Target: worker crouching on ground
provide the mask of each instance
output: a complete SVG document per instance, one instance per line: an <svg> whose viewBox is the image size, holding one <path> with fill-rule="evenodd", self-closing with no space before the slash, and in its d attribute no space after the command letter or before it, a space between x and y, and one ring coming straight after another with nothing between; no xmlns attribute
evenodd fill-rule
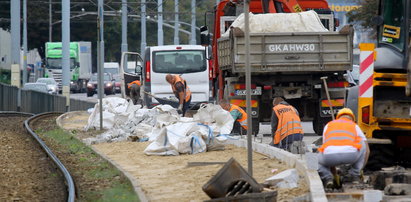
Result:
<svg viewBox="0 0 411 202"><path fill-rule="evenodd" d="M221 99L219 103L221 107L225 110L230 112L231 115L235 121L234 122L233 128L231 134L239 135L243 135L247 134L247 113L240 107L236 105L232 104L230 104L228 100L224 99Z"/></svg>
<svg viewBox="0 0 411 202"><path fill-rule="evenodd" d="M130 93L131 101L132 99L134 105L135 105L141 102L140 98L140 94L141 82L138 80L136 80L128 84L128 88L130 89Z"/></svg>
<svg viewBox="0 0 411 202"><path fill-rule="evenodd" d="M271 120L271 126L273 137L273 139L270 145L276 147L289 151L293 153L305 153L304 143L302 142L303 136L303 131L298 111L294 107L287 103L284 99L280 97L276 97L273 101L273 110Z"/></svg>
<svg viewBox="0 0 411 202"><path fill-rule="evenodd" d="M177 75L166 74L166 81L171 85L173 92L178 99L179 101L179 105L177 111L184 116L191 102L191 92L186 82L181 76Z"/></svg>
<svg viewBox="0 0 411 202"><path fill-rule="evenodd" d="M319 166L318 171L322 180L326 188L334 188L333 179L333 175L337 177L335 166L347 164L351 165L348 176L344 178L355 183L360 181L360 173L368 158L369 152L368 144L364 135L358 125L354 122L355 118L353 112L347 108L343 108L338 113L335 120L331 121L325 126L323 134L323 144L318 150L320 151L318 159ZM336 183L340 184L339 180L336 179Z"/></svg>

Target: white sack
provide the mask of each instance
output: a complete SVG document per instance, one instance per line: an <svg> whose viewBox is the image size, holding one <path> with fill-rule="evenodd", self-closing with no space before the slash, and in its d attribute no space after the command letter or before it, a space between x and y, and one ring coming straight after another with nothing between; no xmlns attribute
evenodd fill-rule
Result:
<svg viewBox="0 0 411 202"><path fill-rule="evenodd" d="M327 32L328 30L324 27L315 11L310 10L310 11L301 12L297 13L278 13L256 14L249 13L249 21L250 33L262 33L285 32ZM237 17L230 27L235 27L239 28L244 31L244 13ZM230 29L228 29L221 37L228 37Z"/></svg>
<svg viewBox="0 0 411 202"><path fill-rule="evenodd" d="M125 99L117 97L110 97L106 98L103 98L102 102L103 114L103 129L109 129L122 124L127 121L130 113L126 110L129 108L130 103ZM100 122L99 103L97 103L94 108L88 120L88 124L85 127L86 132L90 128L100 128Z"/></svg>
<svg viewBox="0 0 411 202"><path fill-rule="evenodd" d="M229 112L221 108L221 106L212 104L205 104L200 106L200 108L197 113L193 115L193 117L194 121L195 121L209 125L212 128L214 135L223 134L230 134L232 130L234 122L234 120Z"/></svg>

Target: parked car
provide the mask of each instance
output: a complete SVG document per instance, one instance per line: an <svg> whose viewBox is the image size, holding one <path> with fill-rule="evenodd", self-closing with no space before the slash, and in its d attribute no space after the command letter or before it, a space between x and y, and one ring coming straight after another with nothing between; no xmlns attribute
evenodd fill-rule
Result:
<svg viewBox="0 0 411 202"><path fill-rule="evenodd" d="M113 77L114 81L115 79L114 84L116 93L120 93L121 91L121 79L119 74L114 74Z"/></svg>
<svg viewBox="0 0 411 202"><path fill-rule="evenodd" d="M52 94L52 92L48 90L48 88L46 84L44 83L26 83L23 87L22 89L25 90L30 90L40 92Z"/></svg>
<svg viewBox="0 0 411 202"><path fill-rule="evenodd" d="M59 91L58 84L53 78L38 78L36 82L37 83L43 83L47 85L48 92L51 92L51 94L58 94Z"/></svg>
<svg viewBox="0 0 411 202"><path fill-rule="evenodd" d="M106 95L115 94L114 79L113 79L111 74L105 73L103 77L104 87L104 92ZM91 78L87 85L87 95L88 97L92 96L97 93L98 76L97 74L93 74L91 77Z"/></svg>

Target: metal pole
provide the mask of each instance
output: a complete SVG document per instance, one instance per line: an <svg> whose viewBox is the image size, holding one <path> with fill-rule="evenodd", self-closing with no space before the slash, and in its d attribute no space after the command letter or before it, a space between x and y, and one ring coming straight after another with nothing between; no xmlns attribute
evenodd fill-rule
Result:
<svg viewBox="0 0 411 202"><path fill-rule="evenodd" d="M244 4L245 28L245 50L246 54L245 61L245 66L246 70L245 74L246 82L246 101L247 123L247 144L248 164L248 171L250 176L254 175L253 174L252 153L252 128L251 107L251 80L250 53L250 44L249 23L249 1L245 0Z"/></svg>
<svg viewBox="0 0 411 202"><path fill-rule="evenodd" d="M179 0L175 0L175 16L174 33L174 44L177 45L179 44L179 29L178 31L179 25L179 13L178 15L179 9Z"/></svg>
<svg viewBox="0 0 411 202"><path fill-rule="evenodd" d="M27 84L27 77L29 74L27 71L27 0L23 0L23 87L26 82Z"/></svg>
<svg viewBox="0 0 411 202"><path fill-rule="evenodd" d="M11 38L12 44L11 51L12 49L11 56L11 60L12 58L11 64L20 64L20 42L21 38L20 31L20 1L18 0L12 0L11 3L11 30Z"/></svg>
<svg viewBox="0 0 411 202"><path fill-rule="evenodd" d="M196 43L196 29L195 31L196 23L196 0L191 0L191 35L190 44L195 45Z"/></svg>
<svg viewBox="0 0 411 202"><path fill-rule="evenodd" d="M70 0L62 0L62 56L63 54L62 63L62 83L63 87L62 92L63 96L66 96L66 105L67 111L69 111L70 101L70 74L71 76L70 67Z"/></svg>
<svg viewBox="0 0 411 202"><path fill-rule="evenodd" d="M49 42L52 42L52 0L49 0Z"/></svg>
<svg viewBox="0 0 411 202"><path fill-rule="evenodd" d="M157 9L158 15L158 37L157 35L158 41L158 45L160 46L164 44L163 34L164 36L163 29L163 0L158 0L158 5Z"/></svg>
<svg viewBox="0 0 411 202"><path fill-rule="evenodd" d="M141 54L144 59L144 54L147 43L146 42L146 0L141 0L141 50Z"/></svg>
<svg viewBox="0 0 411 202"><path fill-rule="evenodd" d="M122 37L121 52L123 53L128 51L127 33L128 14L127 5L127 0L122 0ZM125 69L126 69L128 62L127 63L127 58L125 58L124 65L124 66L119 67Z"/></svg>
<svg viewBox="0 0 411 202"><path fill-rule="evenodd" d="M99 101L100 121L100 130L104 129L103 128L103 109L102 105L103 91L104 87L103 86L103 75L104 55L104 13L103 0L98 0L98 9L99 29L99 41L100 47L99 56L98 77L98 93Z"/></svg>

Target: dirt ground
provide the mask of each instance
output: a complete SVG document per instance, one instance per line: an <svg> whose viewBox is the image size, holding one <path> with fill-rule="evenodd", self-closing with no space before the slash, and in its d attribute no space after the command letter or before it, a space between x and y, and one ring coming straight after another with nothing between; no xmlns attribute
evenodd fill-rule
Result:
<svg viewBox="0 0 411 202"><path fill-rule="evenodd" d="M23 127L23 122L28 117L22 117L9 116L0 118L0 201L62 201L66 200L66 189L62 176L57 173L53 163L41 149L31 136L27 133Z"/></svg>
<svg viewBox="0 0 411 202"><path fill-rule="evenodd" d="M197 162L201 161L210 162L227 161L233 156L247 170L247 154L245 149L236 147L231 145L226 146L225 151L215 151L191 155L169 156L147 156L142 151L148 146L149 142L119 142L117 143L106 143L94 145L94 148L103 153L120 165L124 169L135 177L141 185L150 201L202 201L210 198L202 191L202 186L224 165L214 165L187 167L187 162ZM260 184L267 178L286 169L286 165L274 159L271 159L258 153L253 153L253 169L254 177ZM300 176L299 187L292 189L279 189L277 201L292 201L293 198L308 193L308 186ZM273 175L272 171L273 169L279 169Z"/></svg>

